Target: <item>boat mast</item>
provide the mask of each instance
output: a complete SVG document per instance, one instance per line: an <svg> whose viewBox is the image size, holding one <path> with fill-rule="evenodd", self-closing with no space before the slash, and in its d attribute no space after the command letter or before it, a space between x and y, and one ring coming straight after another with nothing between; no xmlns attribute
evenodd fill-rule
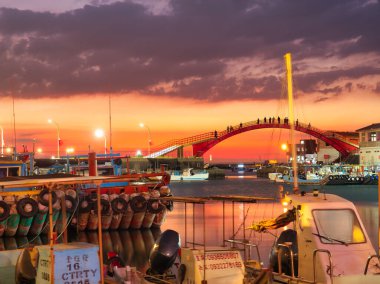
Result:
<svg viewBox="0 0 380 284"><path fill-rule="evenodd" d="M291 147L292 162L293 174L293 178L294 184L293 191L294 193L298 193L299 189L298 184L298 173L297 162L295 142L294 135L295 130L294 121L293 97L292 74L291 57L291 53L286 53L284 57L285 59L286 70L287 82L288 96L289 118L290 127Z"/></svg>
<svg viewBox="0 0 380 284"><path fill-rule="evenodd" d="M109 94L109 137L110 151L111 159L112 157L112 129L111 112L111 94Z"/></svg>

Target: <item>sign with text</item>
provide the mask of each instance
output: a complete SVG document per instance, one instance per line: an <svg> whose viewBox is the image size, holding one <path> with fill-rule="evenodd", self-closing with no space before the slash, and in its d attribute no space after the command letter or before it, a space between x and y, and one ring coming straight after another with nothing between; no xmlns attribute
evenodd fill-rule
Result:
<svg viewBox="0 0 380 284"><path fill-rule="evenodd" d="M205 278L209 284L218 283L242 283L245 271L244 264L239 251L225 248L220 250L212 250L204 252L203 250L193 250L189 249L184 251L184 249L181 250L182 256L182 261L190 270L186 273L187 279L185 279L185 283L199 283Z"/></svg>
<svg viewBox="0 0 380 284"><path fill-rule="evenodd" d="M39 257L37 273L37 283L45 284L46 283L51 283L51 279L53 276L55 284L91 284L100 283L100 269L98 255L98 246L85 243L71 243L69 244L60 244L54 245L54 275L51 277L50 262L50 250L49 246L43 246L39 247Z"/></svg>

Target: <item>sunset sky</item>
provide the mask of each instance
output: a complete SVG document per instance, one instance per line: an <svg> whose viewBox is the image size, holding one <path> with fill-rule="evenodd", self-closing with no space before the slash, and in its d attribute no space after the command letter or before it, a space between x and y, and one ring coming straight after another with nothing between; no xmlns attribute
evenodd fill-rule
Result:
<svg viewBox="0 0 380 284"><path fill-rule="evenodd" d="M39 0L1 0L0 5L0 124L4 131L4 139L7 146L14 145L13 97L14 101L17 149L24 144L31 150L34 139L43 152L40 156L56 155L57 130L55 126L47 122L49 117L59 124L62 142L61 156L67 147L74 147L76 153L87 153L89 148L99 153L104 151L104 140L94 137L95 128L102 128L106 131L109 147L109 96L111 96L112 122L112 144L115 152L134 154L137 149L147 151L148 131L139 127L140 121L149 126L154 147L169 140L216 130L224 130L227 126L271 116L288 116L283 81L285 72L283 55L292 52L296 118L324 130L354 131L370 124L380 122L380 1L332 1L328 0L310 1L175 0L171 1L146 0L124 1L102 0L61 1ZM205 160L222 161L245 161L284 158L279 146L290 139L286 130L257 130L238 135L219 144L206 153ZM185 156L191 156L190 149L185 149ZM300 134L303 139L311 138Z"/></svg>

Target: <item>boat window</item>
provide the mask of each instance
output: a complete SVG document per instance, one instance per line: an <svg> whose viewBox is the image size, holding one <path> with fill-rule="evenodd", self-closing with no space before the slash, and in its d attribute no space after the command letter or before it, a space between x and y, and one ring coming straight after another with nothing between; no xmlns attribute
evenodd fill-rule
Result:
<svg viewBox="0 0 380 284"><path fill-rule="evenodd" d="M343 242L349 244L366 242L365 236L358 219L356 215L353 210L349 209L333 209L325 210L313 210L313 214L316 225L317 226L318 234L322 243L336 244L340 244Z"/></svg>
<svg viewBox="0 0 380 284"><path fill-rule="evenodd" d="M19 167L10 167L9 169L8 176L18 176L20 175L19 171Z"/></svg>

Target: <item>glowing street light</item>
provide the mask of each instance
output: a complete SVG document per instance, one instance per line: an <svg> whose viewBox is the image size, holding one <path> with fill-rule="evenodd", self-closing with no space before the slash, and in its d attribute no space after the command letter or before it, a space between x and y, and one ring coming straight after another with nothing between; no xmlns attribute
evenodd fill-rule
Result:
<svg viewBox="0 0 380 284"><path fill-rule="evenodd" d="M57 157L59 160L60 156L60 129L58 123L51 119L48 119L48 123L51 124L55 124L55 125L57 129Z"/></svg>
<svg viewBox="0 0 380 284"><path fill-rule="evenodd" d="M42 148L37 148L37 153L41 154L42 152Z"/></svg>
<svg viewBox="0 0 380 284"><path fill-rule="evenodd" d="M142 154L141 150L137 150L136 153L137 158L138 157L142 155Z"/></svg>
<svg viewBox="0 0 380 284"><path fill-rule="evenodd" d="M148 155L150 155L151 139L151 135L150 128L146 125L144 123L140 123L139 125L141 128L145 128L143 127L147 128L148 132Z"/></svg>
<svg viewBox="0 0 380 284"><path fill-rule="evenodd" d="M106 137L105 133L103 129L96 129L95 132L95 136L98 138L103 138L104 136L104 152L106 156L107 153L107 146Z"/></svg>
<svg viewBox="0 0 380 284"><path fill-rule="evenodd" d="M67 154L71 154L74 153L74 148L70 147L72 148L67 148L66 151Z"/></svg>
<svg viewBox="0 0 380 284"><path fill-rule="evenodd" d="M288 149L288 148L287 144L283 143L281 146L281 148L283 151L287 151Z"/></svg>
<svg viewBox="0 0 380 284"><path fill-rule="evenodd" d="M288 153L287 155L288 149L289 149L287 144L286 143L282 143L284 144L281 144L281 148L286 154L286 163L288 163Z"/></svg>

